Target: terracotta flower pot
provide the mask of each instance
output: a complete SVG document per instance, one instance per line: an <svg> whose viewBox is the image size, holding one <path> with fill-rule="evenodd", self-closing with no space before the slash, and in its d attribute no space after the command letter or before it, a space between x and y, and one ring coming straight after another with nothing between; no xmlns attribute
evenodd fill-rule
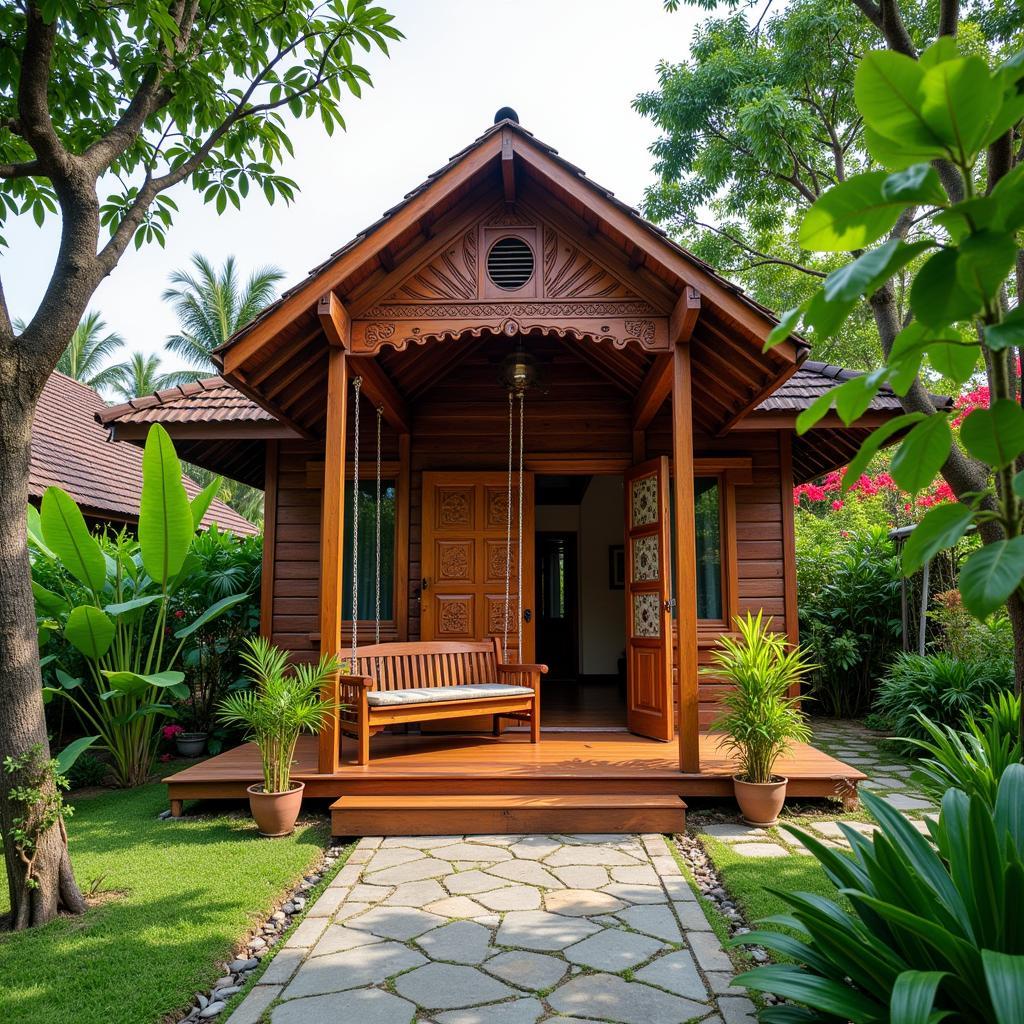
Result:
<svg viewBox="0 0 1024 1024"><path fill-rule="evenodd" d="M191 758L201 756L204 752L208 736L207 732L184 732L175 735L175 741L178 754L182 756Z"/></svg>
<svg viewBox="0 0 1024 1024"><path fill-rule="evenodd" d="M294 829L301 807L304 788L304 783L298 781L291 790L277 793L265 793L261 783L248 787L251 812L260 833L267 837L278 837L290 834Z"/></svg>
<svg viewBox="0 0 1024 1024"><path fill-rule="evenodd" d="M766 827L775 825L785 800L788 779L781 776L773 776L773 781L766 783L753 783L744 781L738 776L733 776L734 792L743 820L749 825Z"/></svg>

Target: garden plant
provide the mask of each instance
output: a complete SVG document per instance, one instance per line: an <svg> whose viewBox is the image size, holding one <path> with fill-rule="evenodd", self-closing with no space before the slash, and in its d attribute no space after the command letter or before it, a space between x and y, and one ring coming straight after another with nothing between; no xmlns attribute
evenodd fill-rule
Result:
<svg viewBox="0 0 1024 1024"><path fill-rule="evenodd" d="M197 562L191 553L199 525L218 487L216 480L189 502L171 438L161 426L155 424L148 433L143 460L143 479L137 540L123 533L105 546L91 534L77 505L64 491L52 486L44 494L39 511L29 505L28 530L35 557L60 567L59 590L48 590L38 583L33 584L44 651L48 634L57 633L80 654L84 674L74 676L57 666L57 685L44 688L44 698L67 700L110 755L116 781L125 787L142 783L150 774L163 720L177 714L171 700L189 697L180 665L182 651L191 638L219 616L249 598L245 591L224 597L189 617L171 617L172 601ZM64 575L76 581L76 593L63 585Z"/></svg>

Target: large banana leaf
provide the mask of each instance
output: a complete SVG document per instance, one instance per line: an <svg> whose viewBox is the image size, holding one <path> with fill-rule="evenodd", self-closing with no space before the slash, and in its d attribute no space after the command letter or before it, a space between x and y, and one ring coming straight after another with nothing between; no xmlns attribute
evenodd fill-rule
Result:
<svg viewBox="0 0 1024 1024"><path fill-rule="evenodd" d="M101 695L106 700L117 696L126 695L137 699L142 697L150 687L167 690L176 697L183 698L188 696L188 691L184 683L184 673L176 671L167 671L145 675L128 671L104 670L102 674L112 689Z"/></svg>
<svg viewBox="0 0 1024 1024"><path fill-rule="evenodd" d="M115 623L98 607L91 605L82 605L72 610L68 617L63 630L65 638L88 659L97 660L103 657L111 646L115 633Z"/></svg>
<svg viewBox="0 0 1024 1024"><path fill-rule="evenodd" d="M61 615L68 611L67 601L60 595L44 587L33 580L31 585L37 608L46 615Z"/></svg>
<svg viewBox="0 0 1024 1024"><path fill-rule="evenodd" d="M169 435L159 424L150 427L143 456L143 485L140 506L138 534L143 564L150 576L162 587L179 572L189 551L194 535L192 510L181 477L181 467Z"/></svg>
<svg viewBox="0 0 1024 1024"><path fill-rule="evenodd" d="M222 483L222 477L217 477L192 499L191 504L193 530L198 531L203 518L208 510Z"/></svg>
<svg viewBox="0 0 1024 1024"><path fill-rule="evenodd" d="M40 520L43 537L46 544L65 568L78 580L95 593L102 591L107 577L106 560L99 544L89 531L82 514L76 503L61 488L50 486L44 493L41 504Z"/></svg>
<svg viewBox="0 0 1024 1024"><path fill-rule="evenodd" d="M249 599L250 596L247 591L218 600L193 621L175 632L175 638L183 639L191 635L211 621L215 619L232 607Z"/></svg>
<svg viewBox="0 0 1024 1024"><path fill-rule="evenodd" d="M49 560L55 560L55 555L46 543L43 537L40 515L39 510L30 503L27 507L27 535L30 542L35 548Z"/></svg>
<svg viewBox="0 0 1024 1024"><path fill-rule="evenodd" d="M56 758L58 774L66 775L82 753L98 740L99 736L92 735L79 738L72 742L57 754Z"/></svg>
<svg viewBox="0 0 1024 1024"><path fill-rule="evenodd" d="M162 594L151 594L121 602L109 604L104 607L106 613L115 618L123 618L128 622L137 622L143 609L164 599Z"/></svg>

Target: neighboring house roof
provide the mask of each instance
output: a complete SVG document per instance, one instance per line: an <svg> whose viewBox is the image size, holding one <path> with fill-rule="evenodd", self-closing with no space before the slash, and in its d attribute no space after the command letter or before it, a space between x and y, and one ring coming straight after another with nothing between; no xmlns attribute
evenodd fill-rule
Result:
<svg viewBox="0 0 1024 1024"><path fill-rule="evenodd" d="M61 373L54 372L46 383L38 403L33 420L29 494L31 498L39 499L47 487L56 485L66 491L89 517L121 522L137 520L142 484L142 450L135 445L112 440L97 418L106 408L100 395L93 389ZM215 522L221 530L241 535L254 535L260 529L216 498L202 521L202 528L208 528ZM184 486L191 499L202 489L187 476Z"/></svg>
<svg viewBox="0 0 1024 1024"><path fill-rule="evenodd" d="M268 412L238 391L222 377L215 376L132 399L122 404L102 408L95 416L102 425L114 421L119 424L184 423L257 423L276 424L277 420Z"/></svg>

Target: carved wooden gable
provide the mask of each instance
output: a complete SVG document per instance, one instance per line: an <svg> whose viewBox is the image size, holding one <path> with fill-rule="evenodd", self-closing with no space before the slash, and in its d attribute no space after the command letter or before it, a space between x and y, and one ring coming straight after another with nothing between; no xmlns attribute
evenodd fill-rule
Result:
<svg viewBox="0 0 1024 1024"><path fill-rule="evenodd" d="M640 295L626 274L611 268L589 251L585 243L561 232L522 206L494 211L434 251L353 321L353 352L372 352L387 344L403 350L408 344L494 331L510 336L537 330L615 344L619 348L632 343L652 352L667 349L667 311Z"/></svg>

